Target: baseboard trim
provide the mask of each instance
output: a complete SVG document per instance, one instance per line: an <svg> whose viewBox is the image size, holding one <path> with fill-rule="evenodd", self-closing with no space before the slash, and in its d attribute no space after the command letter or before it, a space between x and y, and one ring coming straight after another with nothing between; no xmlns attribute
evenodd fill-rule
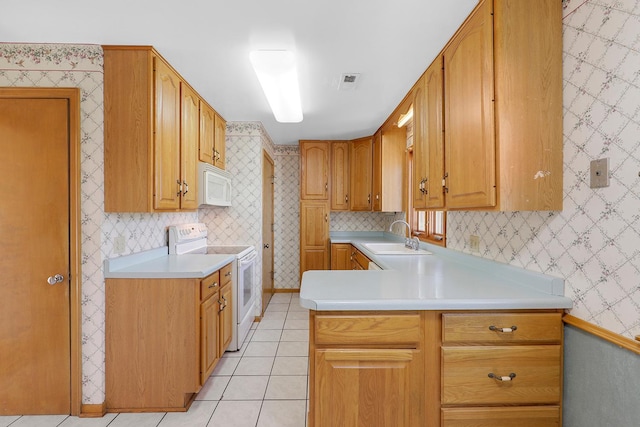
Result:
<svg viewBox="0 0 640 427"><path fill-rule="evenodd" d="M571 315L567 314L563 318L564 323L568 324L591 334L620 347L640 355L640 342L634 340L613 332Z"/></svg>
<svg viewBox="0 0 640 427"><path fill-rule="evenodd" d="M290 288L292 289L286 288L274 288L273 291L274 295L276 293L299 293L301 289L297 288Z"/></svg>
<svg viewBox="0 0 640 427"><path fill-rule="evenodd" d="M80 418L99 418L103 417L106 413L106 405L104 401L103 403L99 404L81 404L81 411L79 415Z"/></svg>

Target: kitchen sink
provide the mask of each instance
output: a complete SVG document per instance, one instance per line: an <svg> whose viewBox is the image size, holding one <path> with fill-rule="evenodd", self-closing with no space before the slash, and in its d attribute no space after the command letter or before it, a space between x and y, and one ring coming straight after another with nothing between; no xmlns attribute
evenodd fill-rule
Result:
<svg viewBox="0 0 640 427"><path fill-rule="evenodd" d="M422 249L415 250L410 248L405 247L404 243L365 243L362 245L375 254L380 255L428 255L432 253Z"/></svg>

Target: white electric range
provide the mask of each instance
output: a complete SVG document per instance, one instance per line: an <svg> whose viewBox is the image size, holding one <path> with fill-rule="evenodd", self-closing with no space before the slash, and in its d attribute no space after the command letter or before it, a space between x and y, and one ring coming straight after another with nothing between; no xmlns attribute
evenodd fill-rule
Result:
<svg viewBox="0 0 640 427"><path fill-rule="evenodd" d="M240 350L254 320L257 297L256 284L256 269L257 253L254 246L248 245L207 245L207 238L208 231L206 225L201 223L192 223L169 226L168 230L169 254L187 256L191 254L236 254L232 270L233 288L233 327L232 340L227 351L235 351Z"/></svg>

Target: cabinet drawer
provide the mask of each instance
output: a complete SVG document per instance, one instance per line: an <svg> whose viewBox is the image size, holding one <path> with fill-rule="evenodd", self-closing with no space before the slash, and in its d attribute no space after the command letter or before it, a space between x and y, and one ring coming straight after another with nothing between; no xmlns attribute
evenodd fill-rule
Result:
<svg viewBox="0 0 640 427"><path fill-rule="evenodd" d="M320 345L333 344L356 344L360 345L377 344L388 344L407 345L413 348L415 344L421 341L422 331L419 314L377 315L315 315L315 342Z"/></svg>
<svg viewBox="0 0 640 427"><path fill-rule="evenodd" d="M561 313L476 313L472 314L460 313L443 314L443 343L460 342L472 343L476 342L497 343L539 342L558 343L562 341L562 328Z"/></svg>
<svg viewBox="0 0 640 427"><path fill-rule="evenodd" d="M560 427L560 406L542 406L540 407L517 407L495 408L444 408L441 413L442 417L442 427Z"/></svg>
<svg viewBox="0 0 640 427"><path fill-rule="evenodd" d="M208 276L201 280L200 291L200 297L201 301L203 301L219 289L220 279L220 271L216 271L216 272Z"/></svg>
<svg viewBox="0 0 640 427"><path fill-rule="evenodd" d="M220 285L221 287L231 282L232 278L232 263L230 263L223 267L219 270L220 278Z"/></svg>
<svg viewBox="0 0 640 427"><path fill-rule="evenodd" d="M442 404L447 405L488 404L552 404L561 402L561 345L532 345L525 346L448 347L442 347ZM514 379L503 381L489 377L490 374L507 379L510 374L515 374Z"/></svg>
<svg viewBox="0 0 640 427"><path fill-rule="evenodd" d="M364 270L368 269L368 267L370 260L361 252L357 249L353 248L352 254L353 260L355 260Z"/></svg>

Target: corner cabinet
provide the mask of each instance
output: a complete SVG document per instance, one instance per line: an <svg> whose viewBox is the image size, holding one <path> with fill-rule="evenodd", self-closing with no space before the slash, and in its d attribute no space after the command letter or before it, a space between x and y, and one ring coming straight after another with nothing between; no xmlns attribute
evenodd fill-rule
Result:
<svg viewBox="0 0 640 427"><path fill-rule="evenodd" d="M517 0L482 0L444 49L445 190L446 207L450 209L480 208L502 210L562 210L562 143L562 62L561 5L555 0L542 0L531 3Z"/></svg>
<svg viewBox="0 0 640 427"><path fill-rule="evenodd" d="M349 151L350 143L347 141L331 141L331 157L330 161L331 177L331 211L349 211L350 202L349 195L350 189L350 174Z"/></svg>
<svg viewBox="0 0 640 427"><path fill-rule="evenodd" d="M105 148L105 212L166 212L184 210L193 210L197 208L197 165L202 123L200 112L201 99L195 90L150 46L103 46L104 60Z"/></svg>
<svg viewBox="0 0 640 427"><path fill-rule="evenodd" d="M406 142L406 130L395 127L383 128L373 136L373 155L372 210L378 212L403 212L404 178L404 169Z"/></svg>
<svg viewBox="0 0 640 427"><path fill-rule="evenodd" d="M372 177L373 155L373 137L365 137L357 139L351 141L350 158L350 211L372 211Z"/></svg>
<svg viewBox="0 0 640 427"><path fill-rule="evenodd" d="M330 153L331 145L329 141L299 141L300 153L300 200L329 200Z"/></svg>
<svg viewBox="0 0 640 427"><path fill-rule="evenodd" d="M203 279L106 279L105 345L106 391L105 404L108 411L126 412L171 411L186 411L228 347L231 337L232 308L231 293L231 263Z"/></svg>

